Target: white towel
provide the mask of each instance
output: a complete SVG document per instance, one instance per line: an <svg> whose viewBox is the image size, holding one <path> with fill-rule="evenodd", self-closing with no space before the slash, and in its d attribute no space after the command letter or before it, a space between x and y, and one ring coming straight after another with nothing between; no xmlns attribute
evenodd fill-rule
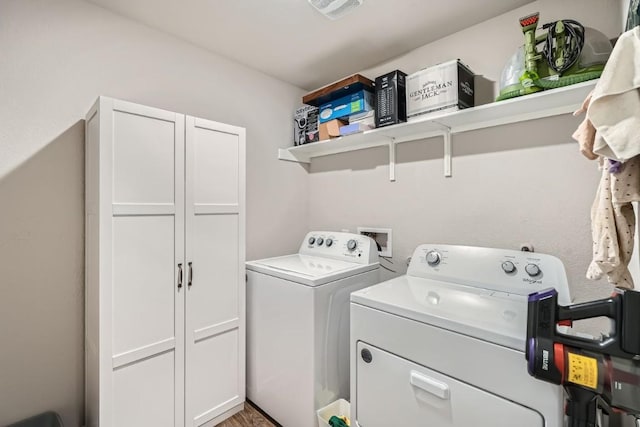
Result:
<svg viewBox="0 0 640 427"><path fill-rule="evenodd" d="M606 65L602 75L593 92L592 98L586 115L597 131L600 138L596 138L593 153L624 162L640 153L640 26L621 34Z"/></svg>

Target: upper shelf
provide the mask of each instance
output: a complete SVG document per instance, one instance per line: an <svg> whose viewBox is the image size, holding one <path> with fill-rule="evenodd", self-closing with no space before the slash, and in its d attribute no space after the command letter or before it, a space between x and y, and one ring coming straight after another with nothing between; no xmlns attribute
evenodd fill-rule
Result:
<svg viewBox="0 0 640 427"><path fill-rule="evenodd" d="M373 147L428 138L446 133L451 134L547 117L574 112L578 108L595 85L597 80L582 83L467 109L428 116L414 121L375 129L356 134L288 148L279 149L278 159L299 162L310 163L311 158Z"/></svg>

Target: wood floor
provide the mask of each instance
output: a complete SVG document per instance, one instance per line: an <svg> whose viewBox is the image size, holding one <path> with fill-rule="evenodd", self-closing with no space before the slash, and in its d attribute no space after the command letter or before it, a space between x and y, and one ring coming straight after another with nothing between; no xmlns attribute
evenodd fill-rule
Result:
<svg viewBox="0 0 640 427"><path fill-rule="evenodd" d="M217 427L278 427L278 425L270 421L265 417L249 402L245 402L245 409L218 425Z"/></svg>

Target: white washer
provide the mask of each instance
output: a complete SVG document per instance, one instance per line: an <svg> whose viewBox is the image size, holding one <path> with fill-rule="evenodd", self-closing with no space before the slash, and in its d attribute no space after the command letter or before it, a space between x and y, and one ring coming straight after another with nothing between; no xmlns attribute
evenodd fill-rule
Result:
<svg viewBox="0 0 640 427"><path fill-rule="evenodd" d="M336 232L310 232L304 239L297 254L247 262L247 397L284 427L317 427L316 410L339 398L349 398L349 293L379 282L378 252L374 241L362 235Z"/></svg>
<svg viewBox="0 0 640 427"><path fill-rule="evenodd" d="M431 425L441 427L534 427L561 427L563 423L563 388L529 377L524 353L527 321L527 294L553 286L559 291L559 304L570 304L566 273L560 260L549 255L507 250L445 245L421 245L415 251L406 275L351 294L351 406L352 426L371 427Z"/></svg>

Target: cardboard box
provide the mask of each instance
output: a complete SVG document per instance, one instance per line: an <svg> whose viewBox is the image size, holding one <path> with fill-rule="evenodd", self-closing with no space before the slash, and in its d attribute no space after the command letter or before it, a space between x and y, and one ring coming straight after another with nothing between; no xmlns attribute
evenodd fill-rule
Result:
<svg viewBox="0 0 640 427"><path fill-rule="evenodd" d="M374 102L374 93L367 90L361 90L352 94L324 104L320 108L320 124L331 120L350 116L350 115L372 110Z"/></svg>
<svg viewBox="0 0 640 427"><path fill-rule="evenodd" d="M315 142L320 140L319 131L319 110L317 107L309 106L304 106L297 109L294 114L294 145L300 145L308 143Z"/></svg>
<svg viewBox="0 0 640 427"><path fill-rule="evenodd" d="M301 103L318 107L331 101L344 97L361 90L367 90L373 92L374 82L367 78L359 74L355 74L316 90L308 94L303 96Z"/></svg>
<svg viewBox="0 0 640 427"><path fill-rule="evenodd" d="M375 80L375 128L406 122L407 118L406 99L406 90L405 81L407 74L399 70L394 71L378 77Z"/></svg>
<svg viewBox="0 0 640 427"><path fill-rule="evenodd" d="M457 59L424 69L408 76L406 80L407 92L407 116L409 120L421 115L438 111L463 109L474 106L474 73Z"/></svg>
<svg viewBox="0 0 640 427"><path fill-rule="evenodd" d="M320 141L326 140L340 136L340 127L346 125L348 121L339 119L334 119L324 123L320 123L319 128Z"/></svg>

